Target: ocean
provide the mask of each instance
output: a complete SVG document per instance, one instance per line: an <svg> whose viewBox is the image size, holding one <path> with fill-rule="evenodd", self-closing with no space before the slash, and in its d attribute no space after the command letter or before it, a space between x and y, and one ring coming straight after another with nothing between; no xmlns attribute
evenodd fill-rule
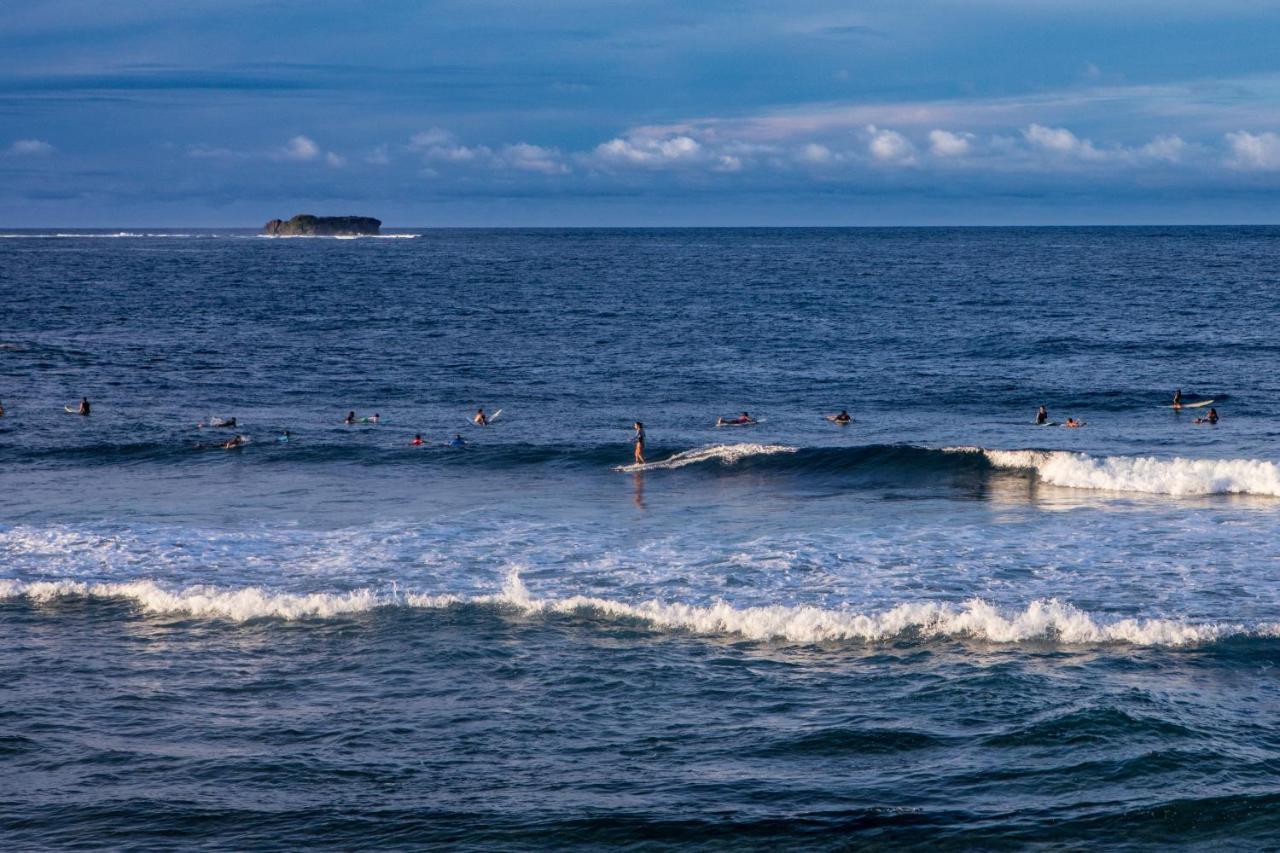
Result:
<svg viewBox="0 0 1280 853"><path fill-rule="evenodd" d="M10 231L0 234L0 838L6 849L600 849L1275 849L1280 847L1280 371L1280 228L1207 228L563 230L424 230L382 239L265 239L246 231ZM629 472L633 421L646 425L648 468ZM1188 400L1212 400L1221 422L1195 423L1209 408L1168 409L1175 388ZM1033 425L1040 404L1055 423L1082 419L1083 429ZM715 419L745 411L759 424L717 428ZM469 423L479 406L503 414L488 428ZM90 417L65 413L87 396ZM823 418L847 408L848 427Z"/></svg>

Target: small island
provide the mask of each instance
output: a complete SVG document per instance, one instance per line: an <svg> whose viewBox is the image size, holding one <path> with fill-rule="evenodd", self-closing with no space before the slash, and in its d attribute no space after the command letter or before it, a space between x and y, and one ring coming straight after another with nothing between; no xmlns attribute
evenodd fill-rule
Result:
<svg viewBox="0 0 1280 853"><path fill-rule="evenodd" d="M262 234L270 236L349 236L378 235L380 231L381 221L375 218L354 216L320 217L308 214L299 214L288 220L273 219L265 224Z"/></svg>

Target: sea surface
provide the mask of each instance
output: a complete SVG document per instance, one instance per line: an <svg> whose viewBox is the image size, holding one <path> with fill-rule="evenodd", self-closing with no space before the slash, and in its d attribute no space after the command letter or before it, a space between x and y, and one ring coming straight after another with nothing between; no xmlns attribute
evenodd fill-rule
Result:
<svg viewBox="0 0 1280 853"><path fill-rule="evenodd" d="M264 239L245 231L0 232L0 815L4 849L600 849L1278 849L1280 826L1280 228L973 229L428 230L381 239ZM1195 423L1208 409L1165 409L1178 387L1188 400L1214 399L1220 423ZM648 429L647 469L630 472L632 422ZM1083 429L1032 425L1041 403L1055 422L1083 419ZM760 424L717 428L716 418L747 410ZM478 406L503 414L487 429L468 423ZM838 427L823 418L845 407L855 422ZM63 412L86 396L90 417ZM342 424L348 410L381 423ZM199 426L234 416L235 430Z"/></svg>

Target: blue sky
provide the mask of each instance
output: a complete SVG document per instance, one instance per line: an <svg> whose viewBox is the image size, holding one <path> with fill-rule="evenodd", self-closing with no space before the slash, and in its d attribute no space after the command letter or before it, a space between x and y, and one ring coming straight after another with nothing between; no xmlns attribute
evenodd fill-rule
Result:
<svg viewBox="0 0 1280 853"><path fill-rule="evenodd" d="M1280 7L1253 2L983 0L900 2L498 2L166 0L45 0L4 4L0 12L0 226L252 225L300 211L377 215L391 225L573 225L1219 223L1280 222Z"/></svg>

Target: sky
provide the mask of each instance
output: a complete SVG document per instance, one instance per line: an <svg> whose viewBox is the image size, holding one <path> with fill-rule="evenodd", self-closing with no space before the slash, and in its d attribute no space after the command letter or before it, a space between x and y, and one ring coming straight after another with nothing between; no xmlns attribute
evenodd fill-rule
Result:
<svg viewBox="0 0 1280 853"><path fill-rule="evenodd" d="M0 5L0 227L255 226L296 213L377 215L389 226L898 225L1280 223L1280 5L1242 0L925 0L892 2L601 0L411 2L407 0L111 0L8 0Z"/></svg>

